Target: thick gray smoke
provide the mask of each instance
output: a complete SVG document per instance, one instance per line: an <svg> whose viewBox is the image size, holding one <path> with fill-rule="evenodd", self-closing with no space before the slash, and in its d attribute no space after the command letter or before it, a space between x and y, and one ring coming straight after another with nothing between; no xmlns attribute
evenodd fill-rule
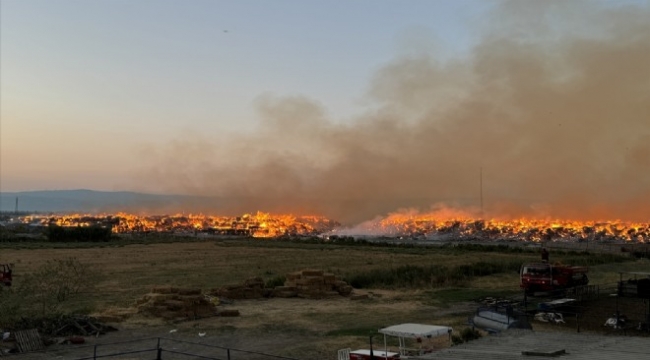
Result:
<svg viewBox="0 0 650 360"><path fill-rule="evenodd" d="M488 23L493 24L467 58L451 61L439 62L434 54L400 58L376 73L368 92L376 108L346 124L331 121L317 101L301 97L261 98L255 105L264 119L255 133L210 139L182 139L157 152L149 176L162 190L218 197L214 210L234 212L258 210L320 213L350 224L403 208L427 209L433 204L442 202L459 207L479 207L479 171L482 171L485 216L547 216L580 219L616 219L648 221L650 215L650 7L597 7L594 2L511 1L502 3Z"/></svg>

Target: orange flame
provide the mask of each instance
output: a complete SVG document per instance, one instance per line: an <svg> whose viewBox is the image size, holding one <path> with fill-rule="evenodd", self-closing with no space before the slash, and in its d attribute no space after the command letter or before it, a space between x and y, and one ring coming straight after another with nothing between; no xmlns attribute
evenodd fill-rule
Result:
<svg viewBox="0 0 650 360"><path fill-rule="evenodd" d="M451 239L496 239L534 241L583 241L627 241L650 242L650 223L634 223L615 220L597 221L586 221L534 218L504 219L497 218L483 219L475 213L451 209L444 209L422 214L412 210L399 212L358 225L352 228L342 228L339 223L322 216L308 216L278 215L261 212L239 216L217 216L198 214L188 214L142 216L125 213L94 215L75 214L44 216L26 216L21 218L21 222L44 225L53 224L61 226L90 226L94 225L111 226L113 233L201 233L223 235L243 235L261 238L274 238L284 236L343 235L396 236L418 238L447 237Z"/></svg>

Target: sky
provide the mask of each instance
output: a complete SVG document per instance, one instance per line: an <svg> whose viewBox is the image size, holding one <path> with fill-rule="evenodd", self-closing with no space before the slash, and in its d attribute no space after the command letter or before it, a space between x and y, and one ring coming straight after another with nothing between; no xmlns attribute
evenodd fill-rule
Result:
<svg viewBox="0 0 650 360"><path fill-rule="evenodd" d="M588 0L286 1L66 1L0 0L0 191L67 189L123 190L213 196L228 199L234 210L312 211L355 222L394 210L453 204L477 206L480 172L488 210L495 214L541 213L569 217L649 219L650 204L650 0Z"/></svg>
<svg viewBox="0 0 650 360"><path fill-rule="evenodd" d="M474 35L466 24L479 20L491 3L482 1L412 1L406 7L399 1L343 1L337 2L286 0L276 1L68 1L23 1L1 0L0 5L0 43L2 167L0 191L83 188L113 190L131 187L129 172L141 165L137 154L142 148L173 140L179 134L200 134L207 137L225 132L252 131L258 121L253 102L263 95L299 95L318 99L339 122L366 108L363 97L371 75L398 54L411 51L435 51L444 57L461 56L470 47Z"/></svg>

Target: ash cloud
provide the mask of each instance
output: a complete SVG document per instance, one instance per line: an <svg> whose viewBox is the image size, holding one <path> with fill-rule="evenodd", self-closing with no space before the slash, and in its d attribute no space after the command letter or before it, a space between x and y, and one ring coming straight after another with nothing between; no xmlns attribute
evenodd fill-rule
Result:
<svg viewBox="0 0 650 360"><path fill-rule="evenodd" d="M501 217L540 216L583 220L612 219L647 221L650 213L650 13L648 6L599 7L593 2L510 1L501 3L489 19L490 26L466 58L442 61L433 54L402 57L385 66L374 77L367 92L374 108L346 123L333 121L319 102L300 96L284 97L262 96L255 104L262 120L255 133L180 139L147 155L151 168L145 170L146 188L216 197L214 204L203 206L202 211L237 212L258 210L323 214L350 224L374 218L405 207L426 210L435 203L476 209L479 204L479 170L483 171L484 216Z"/></svg>

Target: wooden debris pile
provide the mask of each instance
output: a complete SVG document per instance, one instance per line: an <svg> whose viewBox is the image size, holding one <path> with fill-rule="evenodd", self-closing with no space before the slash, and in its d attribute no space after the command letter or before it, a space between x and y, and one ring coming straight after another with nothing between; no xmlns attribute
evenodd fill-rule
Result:
<svg viewBox="0 0 650 360"><path fill-rule="evenodd" d="M168 320L192 320L217 315L216 306L211 300L203 295L201 289L186 289L167 286L161 287L154 287L151 292L136 300L135 305L138 313L162 318Z"/></svg>
<svg viewBox="0 0 650 360"><path fill-rule="evenodd" d="M116 331L117 329L103 323L98 319L94 317L82 315L62 315L60 316L43 318L39 319L24 319L16 325L16 329L26 329L35 328L45 336L55 337L76 336L99 336L111 331Z"/></svg>
<svg viewBox="0 0 650 360"><path fill-rule="evenodd" d="M37 329L29 329L31 330L16 331L14 335L15 337L17 351L20 353L43 350L45 346L39 334Z"/></svg>
<svg viewBox="0 0 650 360"><path fill-rule="evenodd" d="M229 285L218 288L212 289L210 293L211 295L223 298L232 299L257 299L271 296L271 289L265 288L265 284L262 278L257 277L246 279L243 284L233 285Z"/></svg>
<svg viewBox="0 0 650 360"><path fill-rule="evenodd" d="M326 273L321 270L316 270L306 269L304 270L287 274L284 286L278 286L272 291L272 296L279 297L298 297L314 299L318 299L336 296L346 296L350 295L352 291L352 287L331 273Z"/></svg>
<svg viewBox="0 0 650 360"><path fill-rule="evenodd" d="M84 316L69 316L67 317L61 317L56 329L51 333L48 334L55 337L70 336L99 336L111 331L116 331L117 329L111 326L104 324L94 317Z"/></svg>

